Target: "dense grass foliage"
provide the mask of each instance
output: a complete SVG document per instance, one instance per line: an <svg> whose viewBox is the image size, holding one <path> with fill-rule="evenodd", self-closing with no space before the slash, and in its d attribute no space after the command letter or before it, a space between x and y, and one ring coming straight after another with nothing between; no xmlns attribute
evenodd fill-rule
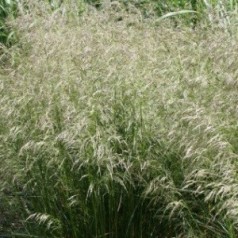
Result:
<svg viewBox="0 0 238 238"><path fill-rule="evenodd" d="M130 14L136 11L141 14L142 18L152 18L154 17L159 18L169 17L174 19L174 26L178 27L178 22L181 22L194 28L202 22L204 23L213 24L219 22L219 24L226 28L231 24L230 19L237 11L238 4L237 0L173 0L165 0L161 1L155 0L117 0L119 1L111 0L37 0L33 1L27 0L0 0L0 42L7 46L11 46L18 41L15 34L17 30L8 25L9 18L16 18L20 11L21 14L26 14L31 8L32 4L43 4L48 3L51 11L68 8L69 5L74 6L77 11L77 14L80 15L87 10L89 6L93 6L97 9L104 9L109 7L112 5L117 8L126 10Z"/></svg>
<svg viewBox="0 0 238 238"><path fill-rule="evenodd" d="M174 237L209 238L227 237L233 238L238 236L238 179L237 175L238 143L238 88L237 73L238 33L235 27L224 28L219 21L210 28L197 27L195 31L187 25L176 29L170 18L159 22L154 18L144 19L138 11L126 10L115 3L99 11L89 7L79 17L79 2L70 1L54 12L48 3L29 2L27 11L8 24L18 30L20 44L4 50L1 56L0 83L0 236L21 237L36 237L89 238L93 237L128 238L170 238Z"/></svg>

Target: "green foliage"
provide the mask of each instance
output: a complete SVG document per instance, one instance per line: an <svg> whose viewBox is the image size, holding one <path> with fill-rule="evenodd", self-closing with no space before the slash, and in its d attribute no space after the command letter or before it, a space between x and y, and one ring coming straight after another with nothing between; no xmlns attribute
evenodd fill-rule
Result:
<svg viewBox="0 0 238 238"><path fill-rule="evenodd" d="M7 26L6 21L8 17L15 17L17 13L17 0L1 0L0 3L0 42L8 46L12 44L14 40L14 32Z"/></svg>

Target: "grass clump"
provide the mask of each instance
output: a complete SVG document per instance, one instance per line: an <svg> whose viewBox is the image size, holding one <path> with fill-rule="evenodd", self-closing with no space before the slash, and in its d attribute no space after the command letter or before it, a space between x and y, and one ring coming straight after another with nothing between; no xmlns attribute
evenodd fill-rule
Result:
<svg viewBox="0 0 238 238"><path fill-rule="evenodd" d="M142 21L140 14L128 15L125 11L117 12L112 8L102 11L87 11L78 18L77 9L68 7L70 14L61 11L49 12L50 5L34 4L28 13L18 17L14 24L21 37L21 50L11 49L7 52L11 57L7 66L1 69L0 86L0 145L1 177L0 181L1 201L0 209L5 217L0 223L0 231L16 237L126 237L130 238L145 237L237 237L237 152L237 78L236 59L238 47L236 42L237 32L232 29L232 35L218 28L213 28L213 32L199 27L196 32L186 27L175 29L164 24L156 25L152 18L149 22ZM122 21L117 20L119 15L123 16Z"/></svg>

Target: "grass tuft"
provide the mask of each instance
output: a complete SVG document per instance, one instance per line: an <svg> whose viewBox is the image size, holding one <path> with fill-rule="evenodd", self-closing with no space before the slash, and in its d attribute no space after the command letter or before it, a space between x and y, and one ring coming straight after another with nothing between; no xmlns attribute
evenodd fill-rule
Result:
<svg viewBox="0 0 238 238"><path fill-rule="evenodd" d="M158 24L154 18L144 20L138 12L129 14L125 9L105 8L99 11L89 8L80 15L75 2L63 5L52 13L51 6L47 3L38 4L34 2L28 5L28 11L11 23L18 31L21 44L9 49L5 48L2 56L9 59L0 70L0 200L0 211L5 217L0 219L0 235L6 233L16 237L108 237L112 238L165 237L212 237L236 237L238 233L237 198L238 191L237 180L237 84L237 30L231 27L228 32L219 27L208 28L206 24L193 30L187 25L175 29L169 19Z"/></svg>

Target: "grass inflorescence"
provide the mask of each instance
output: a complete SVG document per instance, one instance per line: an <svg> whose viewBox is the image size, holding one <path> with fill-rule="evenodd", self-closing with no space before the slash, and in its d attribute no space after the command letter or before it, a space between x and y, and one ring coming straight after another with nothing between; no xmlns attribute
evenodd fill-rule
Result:
<svg viewBox="0 0 238 238"><path fill-rule="evenodd" d="M214 25L219 25L227 30L232 23L232 21L237 14L237 0L231 0L227 1L223 0L168 0L161 1L155 0L117 0L119 1L111 0L45 0L41 1L39 0L35 1L23 0L0 0L0 43L9 47L17 43L18 39L16 33L18 31L9 24L9 19L15 19L18 15L30 13L32 5L38 5L42 4L52 12L62 9L71 11L73 5L73 7L78 16L86 12L92 6L99 10L104 10L114 5L114 9L126 11L129 14L137 12L145 19L157 18L159 20L166 18L172 18L176 28L182 21L182 25L186 24L191 27L195 28L205 22L210 27ZM1 49L0 54L3 54ZM68 6L72 6L69 9ZM120 17L117 19L121 19L121 15Z"/></svg>
<svg viewBox="0 0 238 238"><path fill-rule="evenodd" d="M97 237L124 238L191 237L195 238L238 237L237 196L238 192L237 179L237 148L238 87L236 62L238 49L237 40L237 31L231 27L226 31L221 27L199 27L194 30L189 26L174 28L169 19L158 23L156 19L144 19L137 11L129 12L115 3L99 11L89 7L82 14L78 14L79 2L71 1L52 12L51 6L47 3L29 2L27 12L19 15L15 21L10 23L18 32L20 45L7 49L1 57L7 56L8 60L0 70L0 202L0 236L6 234L15 237Z"/></svg>

